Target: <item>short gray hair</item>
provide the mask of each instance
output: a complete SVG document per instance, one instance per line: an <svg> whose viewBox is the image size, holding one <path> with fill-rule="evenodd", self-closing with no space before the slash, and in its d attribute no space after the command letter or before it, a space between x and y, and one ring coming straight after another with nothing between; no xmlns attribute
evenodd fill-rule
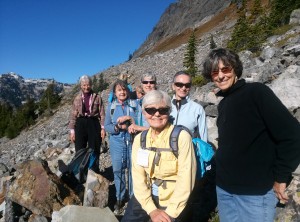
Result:
<svg viewBox="0 0 300 222"><path fill-rule="evenodd" d="M165 103L167 107L169 107L171 113L171 99L169 95L165 92L160 90L151 90L144 96L142 104L142 109L145 110L143 109L149 105L152 105L161 103Z"/></svg>
<svg viewBox="0 0 300 222"><path fill-rule="evenodd" d="M91 77L87 76L88 75L84 75L80 77L79 81L80 85L82 82L89 82L90 86L92 84L92 80Z"/></svg>
<svg viewBox="0 0 300 222"><path fill-rule="evenodd" d="M144 81L145 78L151 78L149 79L156 82L156 78L155 74L154 74L150 72L143 74L141 78L141 82Z"/></svg>

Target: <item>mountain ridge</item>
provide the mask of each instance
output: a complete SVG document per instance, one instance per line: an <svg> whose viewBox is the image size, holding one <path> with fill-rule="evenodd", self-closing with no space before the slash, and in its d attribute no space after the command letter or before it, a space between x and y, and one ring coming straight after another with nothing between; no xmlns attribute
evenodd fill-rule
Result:
<svg viewBox="0 0 300 222"><path fill-rule="evenodd" d="M12 72L0 75L0 103L8 104L11 106L16 108L21 106L22 104L26 102L27 98L33 99L37 102L40 100L43 93L47 88L50 83L55 83L55 91L59 94L63 94L67 91L71 90L73 86L72 84L69 84L57 82L53 79L48 79L44 78L40 79L38 78L24 78L20 75Z"/></svg>

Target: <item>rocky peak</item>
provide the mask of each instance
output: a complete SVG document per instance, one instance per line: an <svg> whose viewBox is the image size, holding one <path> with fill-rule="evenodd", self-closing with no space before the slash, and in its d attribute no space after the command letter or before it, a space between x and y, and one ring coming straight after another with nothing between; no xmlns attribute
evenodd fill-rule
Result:
<svg viewBox="0 0 300 222"><path fill-rule="evenodd" d="M225 0L221 1L215 0L181 0L174 3L169 6L162 15L159 21L147 38L145 42L141 46L138 50L134 52L133 58L137 58L145 53L150 49L157 43L165 39L181 34L185 30L191 28L195 28L201 25L207 18L217 14L222 10L228 7L232 0Z"/></svg>
<svg viewBox="0 0 300 222"><path fill-rule="evenodd" d="M35 99L38 102L44 92L47 88L50 83L55 83L56 87L55 89L57 93L62 93L71 89L73 85L61 83L56 81L52 79L25 79L21 76L12 72L0 75L0 103L7 103L14 107L18 107L24 102L25 102L28 97Z"/></svg>

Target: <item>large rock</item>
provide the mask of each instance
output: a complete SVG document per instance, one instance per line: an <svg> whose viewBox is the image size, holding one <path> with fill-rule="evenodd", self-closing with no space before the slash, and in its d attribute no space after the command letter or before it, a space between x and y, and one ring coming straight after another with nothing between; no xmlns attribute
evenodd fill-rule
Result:
<svg viewBox="0 0 300 222"><path fill-rule="evenodd" d="M270 84L270 87L283 103L288 109L292 110L297 108L300 107L300 66L292 65L291 65L276 79Z"/></svg>
<svg viewBox="0 0 300 222"><path fill-rule="evenodd" d="M17 166L16 178L12 182L7 195L11 200L28 209L35 214L50 217L53 211L58 211L63 207L67 205L81 205L80 200L76 194L60 180L60 178L50 171L46 161L38 160L31 160L23 163Z"/></svg>
<svg viewBox="0 0 300 222"><path fill-rule="evenodd" d="M284 208L277 208L276 211L276 216L275 220L279 222L293 222L300 221L300 179L299 174L294 174L294 177L291 183L288 187L286 191L289 198L289 200Z"/></svg>
<svg viewBox="0 0 300 222"><path fill-rule="evenodd" d="M104 209L93 207L75 206L71 206L71 205L63 208L58 212L53 212L52 217L52 222L84 222L82 221L91 222L118 222L117 218L114 215L108 207L104 208Z"/></svg>
<svg viewBox="0 0 300 222"><path fill-rule="evenodd" d="M107 206L108 205L109 191L108 193L109 187L109 181L101 175L97 174L91 170L88 170L88 174L85 189L83 205L84 206L98 207L103 208Z"/></svg>
<svg viewBox="0 0 300 222"><path fill-rule="evenodd" d="M290 22L288 23L293 24L300 24L300 9L298 9L294 10L291 14L290 18Z"/></svg>

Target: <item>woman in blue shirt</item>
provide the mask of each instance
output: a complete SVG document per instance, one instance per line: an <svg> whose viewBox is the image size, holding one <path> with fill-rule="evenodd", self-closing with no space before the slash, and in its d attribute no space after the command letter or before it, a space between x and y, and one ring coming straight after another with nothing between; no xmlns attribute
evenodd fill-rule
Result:
<svg viewBox="0 0 300 222"><path fill-rule="evenodd" d="M117 201L115 205L115 209L116 213L120 213L120 210L124 203L126 187L125 172L126 167L130 175L130 164L132 139L127 129L132 122L131 117L134 121L136 118L136 112L137 108L136 101L129 99L129 91L126 83L122 80L118 80L113 84L113 89L114 95L116 99L108 105L105 118L105 130L110 134L109 138L110 152L113 170ZM129 191L129 195L132 196L132 186L131 175L128 176Z"/></svg>

